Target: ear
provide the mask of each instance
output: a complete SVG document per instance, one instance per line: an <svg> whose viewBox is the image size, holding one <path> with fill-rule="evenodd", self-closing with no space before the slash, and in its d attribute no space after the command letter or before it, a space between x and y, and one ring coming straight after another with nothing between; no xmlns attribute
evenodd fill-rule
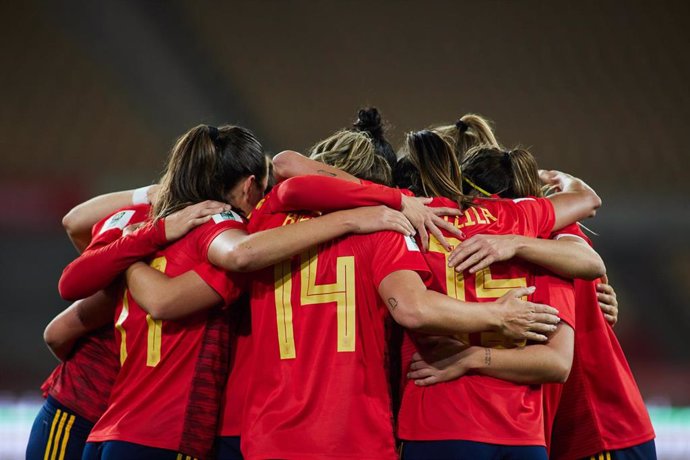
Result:
<svg viewBox="0 0 690 460"><path fill-rule="evenodd" d="M256 179L255 175L249 175L244 181L242 185L242 195L249 198L252 188L255 187L256 181Z"/></svg>

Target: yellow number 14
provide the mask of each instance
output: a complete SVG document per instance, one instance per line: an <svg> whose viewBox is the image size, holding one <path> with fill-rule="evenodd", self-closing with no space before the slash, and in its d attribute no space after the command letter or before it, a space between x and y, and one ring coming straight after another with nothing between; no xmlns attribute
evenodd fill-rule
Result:
<svg viewBox="0 0 690 460"><path fill-rule="evenodd" d="M300 306L314 305L335 302L336 306L337 318L337 352L355 352L356 335L355 282L355 262L353 256L342 256L336 258L336 283L316 285L316 278L318 267L318 254L316 250L312 249L300 256L301 263L300 270ZM291 260L274 265L274 293L276 308L279 347L281 359L294 359L296 356L293 321L293 309L291 300L292 284Z"/></svg>

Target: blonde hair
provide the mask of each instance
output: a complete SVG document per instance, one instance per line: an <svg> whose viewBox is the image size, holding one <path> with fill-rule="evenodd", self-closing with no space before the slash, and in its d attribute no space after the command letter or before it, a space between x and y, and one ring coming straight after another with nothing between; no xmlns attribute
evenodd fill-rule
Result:
<svg viewBox="0 0 690 460"><path fill-rule="evenodd" d="M335 167L359 178L383 184L390 185L392 177L391 167L383 156L377 154L375 146L371 137L368 133L348 130L341 130L314 145L310 150L310 158Z"/></svg>
<svg viewBox="0 0 690 460"><path fill-rule="evenodd" d="M497 148L501 147L491 127L489 120L478 114L464 114L455 124L435 127L431 129L452 142L459 160L462 160L466 152L472 148L481 145Z"/></svg>

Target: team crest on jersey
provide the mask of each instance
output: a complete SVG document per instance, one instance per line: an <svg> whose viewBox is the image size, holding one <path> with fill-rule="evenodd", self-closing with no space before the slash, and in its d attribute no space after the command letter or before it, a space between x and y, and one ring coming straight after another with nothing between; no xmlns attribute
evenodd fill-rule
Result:
<svg viewBox="0 0 690 460"><path fill-rule="evenodd" d="M405 236L404 238L408 251L415 251L419 252L420 250L414 238L410 236Z"/></svg>
<svg viewBox="0 0 690 460"><path fill-rule="evenodd" d="M231 220L236 221L242 223L242 219L239 215L232 211L226 211L212 216L213 221L217 224L227 220Z"/></svg>
<svg viewBox="0 0 690 460"><path fill-rule="evenodd" d="M109 230L117 228L123 230L129 223L135 212L134 210L127 210L125 211L121 211L114 214L105 222L101 229L99 233L102 233Z"/></svg>

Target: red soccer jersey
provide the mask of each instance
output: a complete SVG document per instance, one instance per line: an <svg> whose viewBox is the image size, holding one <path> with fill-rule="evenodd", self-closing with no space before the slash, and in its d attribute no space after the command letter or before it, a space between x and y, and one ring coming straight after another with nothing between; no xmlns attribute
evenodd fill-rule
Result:
<svg viewBox="0 0 690 460"><path fill-rule="evenodd" d="M157 448L169 449L200 458L208 457L216 430L221 395L227 376L229 336L227 310L219 307L197 313L176 321L153 320L135 301L126 289L116 311L116 339L122 365L113 389L109 407L94 427L88 440L95 442L119 440ZM242 220L235 213L224 213L214 216L213 220L196 228L184 237L157 253L150 264L172 278L192 269L221 296L225 305L235 300L239 294L241 286L230 278L228 273L211 265L207 258L208 247L216 236L228 229L245 229Z"/></svg>
<svg viewBox="0 0 690 460"><path fill-rule="evenodd" d="M390 315L377 293L378 284L389 274L399 270L412 270L426 274L428 269L413 241L390 231L369 235L358 235L341 238L257 273L253 281L251 303L254 364L243 418L242 447L245 458L320 459L329 458L396 459L389 391L386 369L386 325ZM253 231L287 225L307 216L274 212L271 203L275 188L252 214L249 229Z"/></svg>
<svg viewBox="0 0 690 460"><path fill-rule="evenodd" d="M120 367L116 352L114 335L111 324L79 340L69 358L57 366L41 387L45 397L49 395L84 418L95 423L106 409L110 392ZM92 228L92 244L115 239L121 236L123 228L128 225L142 222L148 218L150 205L137 205L121 209L102 220Z"/></svg>
<svg viewBox="0 0 690 460"><path fill-rule="evenodd" d="M291 178L281 183L272 194L270 204L273 212L302 210L314 210L327 211L360 206L385 205L399 210L401 204L401 194L399 190L368 182L359 184L328 177L310 175ZM236 320L239 324L231 346L232 365L225 391L223 405L223 413L219 427L219 436L241 436L242 413L251 374L251 366L253 362L250 311L243 315Z"/></svg>
<svg viewBox="0 0 690 460"><path fill-rule="evenodd" d="M620 345L610 325L606 322L598 304L595 281L578 280L575 283L577 326L575 337L575 353L571 371L567 381L563 386L548 385L549 398L544 399L553 405L545 410L555 415L551 439L551 458L566 460L587 457L606 450L622 449L652 440L655 436L649 416L638 388ZM569 226L556 233L555 237L566 235L580 236L591 245L589 239L575 226ZM562 389L560 403L557 396ZM552 407L558 402L557 411Z"/></svg>
<svg viewBox="0 0 690 460"><path fill-rule="evenodd" d="M482 375L467 375L457 380L428 387L418 387L411 381L405 383L399 418L399 437L404 440L465 440L504 445L544 445L541 385L521 385ZM447 265L447 254L440 244L432 239L429 252L424 255L434 276L433 288L461 300L477 302L493 301L513 288L535 285L537 289L530 300L548 304L558 308L561 316L569 325L574 326L574 307L572 283L552 276L540 275L534 266L523 262L497 263L475 274L464 273L460 275ZM521 200L478 200L476 206L467 210L453 222L469 237L477 233L492 234L516 233L533 237L548 235L553 227L553 208L548 200L540 199ZM490 347L516 346L513 342L496 333L484 332L463 337L472 344ZM408 368L415 347L407 335L403 348L403 369ZM446 199L434 199L433 206L458 206ZM444 231L445 235L453 245L461 244Z"/></svg>

